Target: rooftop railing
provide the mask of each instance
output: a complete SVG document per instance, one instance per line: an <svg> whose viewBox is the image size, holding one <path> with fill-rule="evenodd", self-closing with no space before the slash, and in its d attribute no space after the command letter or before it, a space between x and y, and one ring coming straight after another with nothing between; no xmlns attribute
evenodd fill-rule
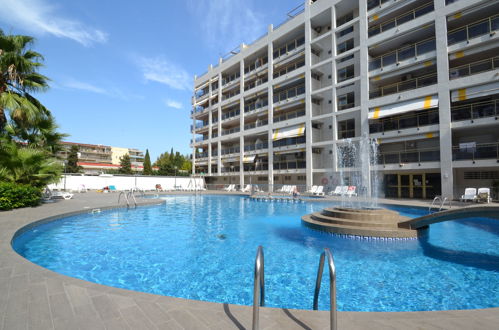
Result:
<svg viewBox="0 0 499 330"><path fill-rule="evenodd" d="M499 160L499 142L494 142L492 143L486 143L471 145L469 143L465 144L468 146L453 146L452 150L453 154L453 160L470 160L474 161L476 160L491 159L495 159Z"/></svg>
<svg viewBox="0 0 499 330"><path fill-rule="evenodd" d="M431 74L416 78L396 83L381 87L376 90L370 92L369 94L370 98L374 98L392 94L401 92L432 85L437 83L437 76L436 72Z"/></svg>
<svg viewBox="0 0 499 330"><path fill-rule="evenodd" d="M437 110L423 111L412 114L406 115L402 115L380 119L371 122L369 126L371 134L376 133L382 133L390 131L399 130L410 128L421 127L440 123L439 122L439 118L438 109Z"/></svg>
<svg viewBox="0 0 499 330"><path fill-rule="evenodd" d="M466 41L487 34L491 34L498 30L499 30L499 14L498 14L467 25L448 32L448 46L459 42Z"/></svg>
<svg viewBox="0 0 499 330"><path fill-rule="evenodd" d="M436 50L436 41L434 37L413 44L396 50L387 54L384 54L369 61L369 69L370 71L382 68L390 65L397 64L402 61L412 58L414 58L420 55Z"/></svg>
<svg viewBox="0 0 499 330"><path fill-rule="evenodd" d="M408 22L426 14L433 11L434 7L433 2L430 2L398 16L392 19L377 25L373 26L368 29L368 36L371 37L396 27L404 23Z"/></svg>
<svg viewBox="0 0 499 330"><path fill-rule="evenodd" d="M449 69L449 73L450 79L454 79L484 72L494 70L499 68L499 56L471 63Z"/></svg>
<svg viewBox="0 0 499 330"><path fill-rule="evenodd" d="M453 121L472 120L481 118L492 117L499 117L499 100L494 100L490 101L479 102L458 106L451 106L451 120Z"/></svg>

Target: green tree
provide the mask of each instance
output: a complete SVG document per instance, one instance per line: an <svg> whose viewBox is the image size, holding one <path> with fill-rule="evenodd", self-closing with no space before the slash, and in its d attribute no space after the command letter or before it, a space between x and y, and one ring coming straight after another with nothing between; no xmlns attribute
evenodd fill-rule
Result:
<svg viewBox="0 0 499 330"><path fill-rule="evenodd" d="M120 158L120 167L119 172L122 174L133 174L132 168L131 167L131 163L130 156L127 154L126 154L121 157Z"/></svg>
<svg viewBox="0 0 499 330"><path fill-rule="evenodd" d="M77 145L72 145L70 149L69 153L67 157L66 173L81 173L82 171L82 167L78 165L78 153L79 149Z"/></svg>
<svg viewBox="0 0 499 330"><path fill-rule="evenodd" d="M41 188L51 183L57 182L60 178L62 167L59 160L51 157L46 150L20 145L12 141L4 141L0 141L0 181L9 182L20 184L28 184L38 188Z"/></svg>
<svg viewBox="0 0 499 330"><path fill-rule="evenodd" d="M143 174L146 175L152 175L152 169L150 157L148 149L146 149L146 153L144 158L143 169Z"/></svg>

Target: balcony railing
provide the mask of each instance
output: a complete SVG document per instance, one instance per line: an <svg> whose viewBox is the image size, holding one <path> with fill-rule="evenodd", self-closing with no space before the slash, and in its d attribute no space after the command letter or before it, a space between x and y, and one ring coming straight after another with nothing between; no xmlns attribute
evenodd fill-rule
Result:
<svg viewBox="0 0 499 330"><path fill-rule="evenodd" d="M368 29L368 33L369 37L376 35L396 27L404 23L408 22L426 14L434 10L433 0L432 2L425 4L410 11L400 15L390 20L374 26Z"/></svg>
<svg viewBox="0 0 499 330"><path fill-rule="evenodd" d="M238 173L240 169L240 167L238 166L233 166L233 168L229 167L222 167L221 170L222 173L227 173L238 174Z"/></svg>
<svg viewBox="0 0 499 330"><path fill-rule="evenodd" d="M491 159L495 159L499 160L499 142L495 142L493 143L488 143L478 144L471 146L467 144L468 146L464 147L458 146L453 146L453 160L472 160Z"/></svg>
<svg viewBox="0 0 499 330"><path fill-rule="evenodd" d="M464 105L451 107L451 119L454 123L454 121L471 120L482 118L490 117L499 116L499 100L495 100L489 101L480 102Z"/></svg>
<svg viewBox="0 0 499 330"><path fill-rule="evenodd" d="M490 71L499 68L499 56L497 57L491 58L484 60L475 62L457 67L449 69L449 73L450 79L454 79L471 75L476 74L487 71Z"/></svg>
<svg viewBox="0 0 499 330"><path fill-rule="evenodd" d="M268 120L262 120L260 121L244 125L244 129L246 130L258 127L264 126L268 124Z"/></svg>
<svg viewBox="0 0 499 330"><path fill-rule="evenodd" d="M300 37L273 51L273 58L275 59L285 55L289 52L294 50L304 45L305 41L305 37Z"/></svg>
<svg viewBox="0 0 499 330"><path fill-rule="evenodd" d="M374 98L392 94L423 87L432 85L437 83L437 73L433 73L428 75L408 80L393 84L387 85L370 92L369 94L370 98Z"/></svg>
<svg viewBox="0 0 499 330"><path fill-rule="evenodd" d="M355 137L355 129L348 129L346 130L339 130L338 133L338 138L340 139L344 139L351 138Z"/></svg>
<svg viewBox="0 0 499 330"><path fill-rule="evenodd" d="M222 95L222 100L225 100L230 98L239 94L240 92L239 88L236 88L236 89Z"/></svg>
<svg viewBox="0 0 499 330"><path fill-rule="evenodd" d="M287 146L298 145L306 143L306 140L305 136L300 136L302 137L298 137L283 139L275 141L273 141L273 147L275 148Z"/></svg>
<svg viewBox="0 0 499 330"><path fill-rule="evenodd" d="M262 143L251 145L245 145L244 150L245 151L252 151L259 150L268 149L268 142L264 142Z"/></svg>
<svg viewBox="0 0 499 330"><path fill-rule="evenodd" d="M299 169L305 169L306 167L306 161L302 160L303 161L299 161L279 162L274 162L273 165L273 169L276 170L280 170Z"/></svg>
<svg viewBox="0 0 499 330"><path fill-rule="evenodd" d="M408 163L416 163L429 162L440 161L440 149L430 149L410 150L406 151L392 152L380 153L378 160L378 165L397 164L402 165Z"/></svg>
<svg viewBox="0 0 499 330"><path fill-rule="evenodd" d="M305 116L305 109L300 109L302 110L299 110L284 114L277 116L274 117L273 122L276 123L278 122L287 120L300 117Z"/></svg>
<svg viewBox="0 0 499 330"><path fill-rule="evenodd" d="M371 122L369 126L371 134L376 133L382 133L390 131L399 130L410 128L421 127L440 123L439 122L439 117L438 110L433 110L429 111L423 111L413 114L397 116L376 120Z"/></svg>
<svg viewBox="0 0 499 330"><path fill-rule="evenodd" d="M300 86L293 87L289 89L276 93L273 98L274 102L274 103L284 101L290 98L295 97L302 94L305 94L305 86L303 85L298 85Z"/></svg>
<svg viewBox="0 0 499 330"><path fill-rule="evenodd" d="M218 156L218 150L214 150L213 152L212 150L212 157L214 157Z"/></svg>
<svg viewBox="0 0 499 330"><path fill-rule="evenodd" d="M240 74L239 72L229 75L225 76L222 80L222 86L224 86L240 78Z"/></svg>
<svg viewBox="0 0 499 330"><path fill-rule="evenodd" d="M222 121L226 119L232 118L238 116L240 113L240 109L236 109L225 113L222 113Z"/></svg>
<svg viewBox="0 0 499 330"><path fill-rule="evenodd" d="M202 153L196 154L196 158L204 158L208 157L208 153L206 152Z"/></svg>
<svg viewBox="0 0 499 330"><path fill-rule="evenodd" d="M236 133L240 131L240 128L238 127L233 128L224 130L222 130L222 136L230 134Z"/></svg>
<svg viewBox="0 0 499 330"><path fill-rule="evenodd" d="M392 65L411 58L414 58L420 55L436 50L436 42L435 38L431 38L396 50L373 59L369 63L369 69L370 71L382 68L387 66Z"/></svg>
<svg viewBox="0 0 499 330"><path fill-rule="evenodd" d="M247 74L259 68L264 66L268 63L268 59L266 55L265 57L256 59L254 63L245 67L244 70L245 74Z"/></svg>
<svg viewBox="0 0 499 330"><path fill-rule="evenodd" d="M448 45L451 45L460 42L469 40L483 35L490 34L494 33L494 31L499 30L499 15L495 15L478 21L448 32Z"/></svg>
<svg viewBox="0 0 499 330"><path fill-rule="evenodd" d="M264 77L254 80L251 82L247 84L245 82L244 90L247 91L263 84L267 82L269 77L265 76Z"/></svg>
<svg viewBox="0 0 499 330"><path fill-rule="evenodd" d="M238 153L240 152L240 147L234 147L230 148L222 149L221 154L221 155L225 155L229 154Z"/></svg>
<svg viewBox="0 0 499 330"><path fill-rule="evenodd" d="M248 172L255 171L267 171L268 169L268 163L261 163L256 164L244 164L244 171Z"/></svg>
<svg viewBox="0 0 499 330"><path fill-rule="evenodd" d="M382 6L380 5L389 1L391 0L368 0L367 2L367 6L368 10L370 10L378 6Z"/></svg>
<svg viewBox="0 0 499 330"><path fill-rule="evenodd" d="M262 108L268 105L268 100L266 99L255 102L254 102L247 104L245 104L244 111L247 112L248 112Z"/></svg>
<svg viewBox="0 0 499 330"><path fill-rule="evenodd" d="M300 59L299 61L292 63L277 69L277 67L274 71L273 77L274 79L284 75L304 66L305 65L305 61L304 59Z"/></svg>

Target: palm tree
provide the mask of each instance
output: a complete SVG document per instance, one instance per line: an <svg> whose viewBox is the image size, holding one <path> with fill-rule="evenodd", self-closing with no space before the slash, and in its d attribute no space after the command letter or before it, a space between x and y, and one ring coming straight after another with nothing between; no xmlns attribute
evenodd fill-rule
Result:
<svg viewBox="0 0 499 330"><path fill-rule="evenodd" d="M30 49L30 47L34 41L33 37L20 35L5 35L0 29L0 133L5 135L5 130L8 123L7 112L12 121L11 126L16 126L18 131L25 131L36 125L37 121L50 117L50 111L41 104L31 93L48 90L48 78L37 71L42 67L43 56L37 52Z"/></svg>

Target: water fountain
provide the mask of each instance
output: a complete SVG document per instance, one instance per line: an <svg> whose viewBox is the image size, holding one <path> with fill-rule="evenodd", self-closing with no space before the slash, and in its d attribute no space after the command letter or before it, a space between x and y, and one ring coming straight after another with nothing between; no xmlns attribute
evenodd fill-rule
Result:
<svg viewBox="0 0 499 330"><path fill-rule="evenodd" d="M404 228L399 228L398 223L409 219L400 215L398 212L379 207L378 200L380 189L379 173L375 170L378 158L378 142L364 135L360 140L347 139L336 147L337 165L337 172L328 174L338 186L355 187L355 194L342 194L338 196L341 206L325 209L319 212L303 216L302 220L304 224L310 227L339 234L373 237L406 238L417 237L417 231ZM350 187L350 192L354 191Z"/></svg>

